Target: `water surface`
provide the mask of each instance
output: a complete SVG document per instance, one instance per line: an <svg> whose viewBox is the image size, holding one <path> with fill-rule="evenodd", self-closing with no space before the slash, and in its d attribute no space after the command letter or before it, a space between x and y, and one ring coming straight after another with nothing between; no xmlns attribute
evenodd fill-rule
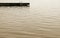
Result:
<svg viewBox="0 0 60 38"><path fill-rule="evenodd" d="M22 7L0 7L0 38L60 38L60 9L58 8L48 8L50 9L44 8L36 8Z"/></svg>

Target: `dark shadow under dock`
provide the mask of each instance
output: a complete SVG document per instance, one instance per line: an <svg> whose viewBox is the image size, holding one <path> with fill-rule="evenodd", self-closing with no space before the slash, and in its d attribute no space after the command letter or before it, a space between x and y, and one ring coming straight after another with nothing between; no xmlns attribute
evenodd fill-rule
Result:
<svg viewBox="0 0 60 38"><path fill-rule="evenodd" d="M0 6L25 6L29 7L30 3L0 3Z"/></svg>

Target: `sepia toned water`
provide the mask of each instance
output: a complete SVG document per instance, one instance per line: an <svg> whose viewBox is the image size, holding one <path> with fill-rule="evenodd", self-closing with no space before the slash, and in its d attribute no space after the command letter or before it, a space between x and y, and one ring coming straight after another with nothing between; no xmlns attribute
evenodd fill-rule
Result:
<svg viewBox="0 0 60 38"><path fill-rule="evenodd" d="M0 38L60 38L60 9L58 8L54 8L50 9L49 7L49 9L43 8L37 8L23 7L0 7Z"/></svg>

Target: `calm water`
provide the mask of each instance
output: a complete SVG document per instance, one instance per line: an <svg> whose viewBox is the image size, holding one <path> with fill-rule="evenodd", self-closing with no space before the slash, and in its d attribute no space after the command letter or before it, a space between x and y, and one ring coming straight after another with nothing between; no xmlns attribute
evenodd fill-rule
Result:
<svg viewBox="0 0 60 38"><path fill-rule="evenodd" d="M60 38L60 9L58 8L47 9L45 8L36 8L22 7L0 7L0 38Z"/></svg>

